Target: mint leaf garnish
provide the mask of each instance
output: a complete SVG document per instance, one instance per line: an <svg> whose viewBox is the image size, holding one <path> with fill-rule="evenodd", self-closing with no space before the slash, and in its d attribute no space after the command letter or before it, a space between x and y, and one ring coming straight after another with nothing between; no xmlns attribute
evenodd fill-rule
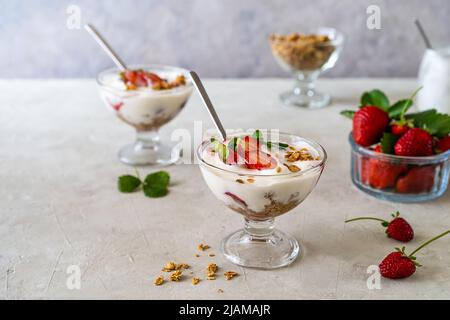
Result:
<svg viewBox="0 0 450 320"><path fill-rule="evenodd" d="M255 130L255 131L252 136L254 138L258 140L263 141L263 139L262 132L259 130Z"/></svg>
<svg viewBox="0 0 450 320"><path fill-rule="evenodd" d="M170 182L170 174L165 171L160 171L147 175L144 181L143 188L144 194L149 197L155 198L160 197L167 195L168 191L168 186Z"/></svg>
<svg viewBox="0 0 450 320"><path fill-rule="evenodd" d="M356 111L348 110L344 110L340 112L340 114L350 119L353 119L355 112Z"/></svg>
<svg viewBox="0 0 450 320"><path fill-rule="evenodd" d="M434 109L406 115L405 118L413 121L415 127L423 128L430 133L430 134L439 138L446 136L450 133L450 115L446 114L439 113Z"/></svg>
<svg viewBox="0 0 450 320"><path fill-rule="evenodd" d="M361 98L361 106L367 106L369 105L376 106L386 111L389 109L390 105L389 100L385 94L385 93L378 89L374 89L374 90L368 92L364 92Z"/></svg>
<svg viewBox="0 0 450 320"><path fill-rule="evenodd" d="M381 148L383 153L390 154L394 154L394 147L399 137L391 133L384 132L383 136L381 139Z"/></svg>
<svg viewBox="0 0 450 320"><path fill-rule="evenodd" d="M130 175L123 175L125 176L120 176L118 179L118 188L120 192L125 193L131 193L137 190L141 184L141 180L137 177Z"/></svg>

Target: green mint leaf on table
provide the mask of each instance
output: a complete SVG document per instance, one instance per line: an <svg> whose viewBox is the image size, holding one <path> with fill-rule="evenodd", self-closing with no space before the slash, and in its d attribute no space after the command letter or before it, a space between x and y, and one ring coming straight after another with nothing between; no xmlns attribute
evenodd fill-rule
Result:
<svg viewBox="0 0 450 320"><path fill-rule="evenodd" d="M381 148L383 153L390 154L394 154L394 147L399 137L391 133L388 133L386 131L381 139Z"/></svg>
<svg viewBox="0 0 450 320"><path fill-rule="evenodd" d="M350 118L348 119L353 119L355 112L356 111L348 110L344 110L339 113L345 117Z"/></svg>
<svg viewBox="0 0 450 320"><path fill-rule="evenodd" d="M155 198L160 197L166 196L168 192L168 188L170 181L170 175L165 171L160 171L147 175L144 181L143 188L144 194L149 197Z"/></svg>
<svg viewBox="0 0 450 320"><path fill-rule="evenodd" d="M395 102L388 110L389 118L393 119L397 119L401 120L405 118L404 117L409 108L413 105L413 100L409 99L406 99Z"/></svg>
<svg viewBox="0 0 450 320"><path fill-rule="evenodd" d="M263 139L262 132L259 130L255 130L255 131L252 136L254 138L258 140L263 141Z"/></svg>
<svg viewBox="0 0 450 320"><path fill-rule="evenodd" d="M385 93L378 89L374 89L374 90L368 92L364 92L361 98L361 106L366 106L370 105L372 106L376 106L386 111L389 109L390 105L389 100L385 94Z"/></svg>
<svg viewBox="0 0 450 320"><path fill-rule="evenodd" d="M141 184L142 183L140 179L134 176L130 175L123 175L125 176L120 176L118 179L118 188L120 192L125 193L131 193L137 190Z"/></svg>
<svg viewBox="0 0 450 320"><path fill-rule="evenodd" d="M409 119L413 121L415 127L423 128L428 131L431 135L436 136L439 138L446 136L450 133L450 115L446 114L439 113L434 109L406 115L405 119L409 120Z"/></svg>

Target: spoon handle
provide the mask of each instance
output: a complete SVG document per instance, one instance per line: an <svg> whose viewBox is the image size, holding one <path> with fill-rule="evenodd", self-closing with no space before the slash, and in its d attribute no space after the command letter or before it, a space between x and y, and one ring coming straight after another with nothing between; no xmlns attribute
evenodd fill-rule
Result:
<svg viewBox="0 0 450 320"><path fill-rule="evenodd" d="M121 71L125 71L127 68L125 64L120 58L114 51L112 48L95 27L90 24L85 24L85 28L102 48L114 62Z"/></svg>
<svg viewBox="0 0 450 320"><path fill-rule="evenodd" d="M216 127L220 134L223 141L227 140L226 139L226 132L214 108L204 87L199 77L196 72L190 70L190 74L193 81L194 85L201 96L204 104L208 110L209 113Z"/></svg>

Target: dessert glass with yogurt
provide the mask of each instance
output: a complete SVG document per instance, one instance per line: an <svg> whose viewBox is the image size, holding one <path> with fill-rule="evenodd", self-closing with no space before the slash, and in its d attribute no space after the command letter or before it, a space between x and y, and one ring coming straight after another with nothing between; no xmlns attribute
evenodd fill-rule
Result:
<svg viewBox="0 0 450 320"><path fill-rule="evenodd" d="M184 108L192 92L192 84L188 81L188 70L175 67L152 65L132 66L129 71L121 72L115 68L106 70L100 73L97 79L100 89L102 99L105 103L116 115L121 120L136 129L137 135L135 143L124 147L119 151L119 160L126 164L135 166L140 165L168 165L177 161L180 155L180 151L165 145L161 144L158 129L171 120Z"/></svg>
<svg viewBox="0 0 450 320"><path fill-rule="evenodd" d="M327 158L325 150L317 143L291 134L279 133L276 138L259 133L251 135L240 134L232 135L223 143L215 139L205 141L199 146L197 153L203 178L215 196L231 209L245 217L245 228L235 232L223 239L221 249L226 258L237 265L265 269L272 269L286 266L295 260L301 249L296 239L274 228L274 219L298 206L313 190L321 175Z"/></svg>

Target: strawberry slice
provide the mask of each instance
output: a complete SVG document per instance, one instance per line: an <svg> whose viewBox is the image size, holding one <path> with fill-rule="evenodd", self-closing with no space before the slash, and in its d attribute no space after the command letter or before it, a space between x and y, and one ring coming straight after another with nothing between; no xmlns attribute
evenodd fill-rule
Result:
<svg viewBox="0 0 450 320"><path fill-rule="evenodd" d="M404 173L407 169L406 165L398 164L393 164L388 161L386 161L375 159L370 159L366 165L368 166L367 171L367 180L371 186L377 189L383 189L395 186L396 181L399 176Z"/></svg>

